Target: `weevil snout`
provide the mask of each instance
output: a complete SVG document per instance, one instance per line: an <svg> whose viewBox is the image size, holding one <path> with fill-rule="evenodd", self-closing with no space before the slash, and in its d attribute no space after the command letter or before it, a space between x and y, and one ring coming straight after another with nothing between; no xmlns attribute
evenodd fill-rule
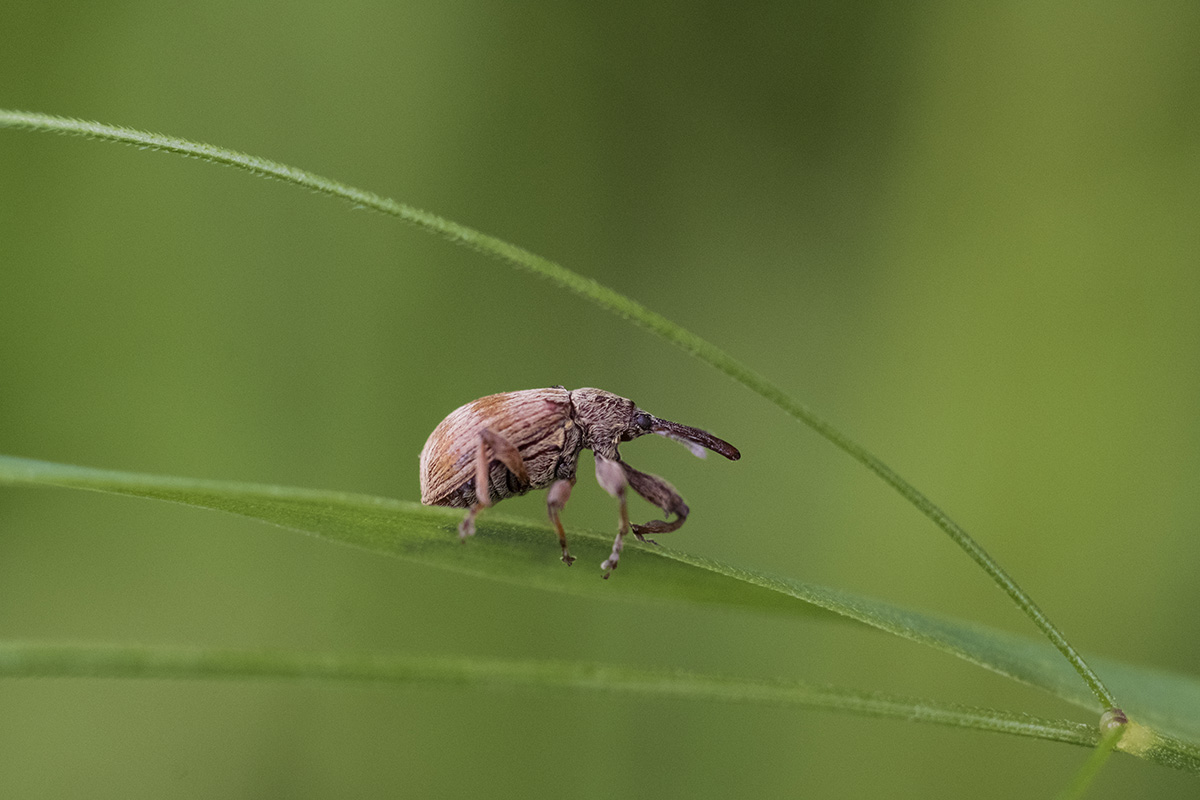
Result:
<svg viewBox="0 0 1200 800"><path fill-rule="evenodd" d="M734 461L740 459L740 453L736 447L704 430L674 422L651 417L650 432L657 434L681 443L699 458L706 458L705 448Z"/></svg>

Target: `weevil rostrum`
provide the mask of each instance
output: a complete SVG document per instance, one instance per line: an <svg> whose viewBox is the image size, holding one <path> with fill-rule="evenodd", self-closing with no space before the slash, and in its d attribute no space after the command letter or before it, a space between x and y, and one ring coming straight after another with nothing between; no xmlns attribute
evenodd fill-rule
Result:
<svg viewBox="0 0 1200 800"><path fill-rule="evenodd" d="M729 443L699 429L655 417L638 408L632 401L596 388L567 389L558 387L502 393L477 399L451 412L433 431L420 454L421 503L469 509L459 526L460 539L474 535L478 511L503 499L548 487L548 515L560 541L563 562L569 565L576 559L570 555L560 515L574 486L579 455L583 448L594 451L597 480L603 489L618 500L620 525L610 557L601 564L606 579L617 566L626 534L630 532L640 541L655 543L645 535L675 531L684 523L690 510L670 484L658 477L635 470L621 459L617 446L651 432L678 441L702 459L706 448L734 461L741 453ZM629 524L625 489L630 488L675 520Z"/></svg>

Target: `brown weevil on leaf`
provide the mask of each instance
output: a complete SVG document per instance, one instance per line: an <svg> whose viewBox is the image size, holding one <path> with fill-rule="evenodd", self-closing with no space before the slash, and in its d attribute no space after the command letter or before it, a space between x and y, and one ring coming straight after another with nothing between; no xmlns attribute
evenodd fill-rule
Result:
<svg viewBox="0 0 1200 800"><path fill-rule="evenodd" d="M640 541L654 543L644 535L678 530L690 511L673 487L661 478L640 472L622 461L617 446L651 432L676 440L701 458L706 448L735 461L741 457L736 447L700 429L657 418L639 409L632 401L595 388L567 389L559 387L502 393L480 398L453 411L433 430L420 455L421 503L469 509L459 528L461 539L474 535L476 514L500 500L548 487L548 513L560 541L563 563L573 563L560 517L575 482L580 450L591 449L595 456L597 481L619 504L620 526L610 557L601 564L606 579L617 566L626 533L631 531ZM630 525L626 504L627 486L676 520L670 522L658 520Z"/></svg>

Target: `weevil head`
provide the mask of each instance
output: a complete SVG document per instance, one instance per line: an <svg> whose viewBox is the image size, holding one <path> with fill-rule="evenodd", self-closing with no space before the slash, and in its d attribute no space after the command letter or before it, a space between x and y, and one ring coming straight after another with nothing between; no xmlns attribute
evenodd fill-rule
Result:
<svg viewBox="0 0 1200 800"><path fill-rule="evenodd" d="M582 446L591 449L597 454L610 459L616 459L616 447L618 443L628 441L650 432L650 418L639 410L632 401L609 392L593 388L583 388L570 391L573 419L579 425L582 435Z"/></svg>
<svg viewBox="0 0 1200 800"><path fill-rule="evenodd" d="M576 421L583 431L583 446L607 458L615 457L617 443L629 441L649 433L657 434L681 443L697 456L703 458L707 449L718 453L733 461L741 458L737 448L703 430L658 418L640 409L632 401L599 389L585 388L574 390L570 393Z"/></svg>

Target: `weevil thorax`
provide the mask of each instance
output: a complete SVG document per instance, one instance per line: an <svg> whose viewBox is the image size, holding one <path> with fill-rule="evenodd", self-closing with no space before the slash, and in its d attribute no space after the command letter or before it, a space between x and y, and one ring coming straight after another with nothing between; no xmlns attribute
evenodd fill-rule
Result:
<svg viewBox="0 0 1200 800"><path fill-rule="evenodd" d="M570 391L573 419L580 429L582 436L581 446L603 457L614 460L618 458L617 445L651 432L653 417L642 411L630 400L596 388L581 388Z"/></svg>

